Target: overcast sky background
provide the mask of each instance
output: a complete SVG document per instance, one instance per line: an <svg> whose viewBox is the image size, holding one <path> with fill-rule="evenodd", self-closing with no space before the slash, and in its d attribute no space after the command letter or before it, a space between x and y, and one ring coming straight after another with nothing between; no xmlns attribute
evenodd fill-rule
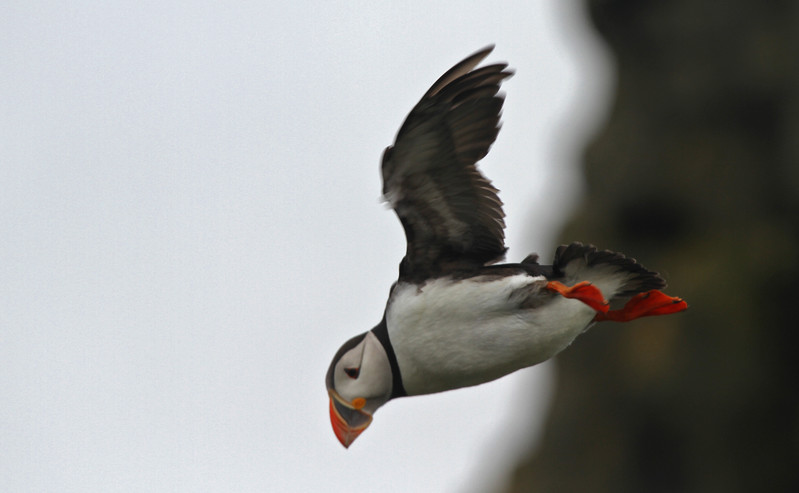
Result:
<svg viewBox="0 0 799 493"><path fill-rule="evenodd" d="M544 419L554 371L546 364L476 388L396 401L379 410L371 427L346 451L337 443L329 424L324 375L332 356L343 341L377 324L405 245L397 218L380 201L379 158L409 110L442 72L480 47L497 43L488 62L507 61L518 73L504 85L507 96L503 130L482 168L506 202L509 260L518 261L533 250L550 257L557 228L577 198L579 148L602 116L611 83L608 58L589 30L581 1L454 2L164 1L113 2L4 1L0 9L0 490L12 492L205 491L481 491L502 477L536 434L530 418Z"/></svg>

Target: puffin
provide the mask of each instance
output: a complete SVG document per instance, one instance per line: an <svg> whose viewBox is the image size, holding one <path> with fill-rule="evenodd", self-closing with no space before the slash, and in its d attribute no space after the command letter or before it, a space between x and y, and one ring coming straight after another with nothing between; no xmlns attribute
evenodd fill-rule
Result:
<svg viewBox="0 0 799 493"><path fill-rule="evenodd" d="M482 384L553 358L596 322L624 322L643 317L676 313L688 308L685 300L662 293L666 284L662 276L623 254L576 242L558 247L551 265L539 265L537 254L531 254L518 263L505 263L504 214L498 192L476 167L498 136L504 96L499 85L513 74L505 62L476 68L493 49L491 45L458 62L435 82L407 116L392 145L384 150L381 167L383 197L401 221L407 241L406 253L400 263L398 279L392 284L381 322L373 328L346 341L335 354L326 375L330 419L335 436L346 449L371 424L375 411L394 398L435 393Z"/></svg>

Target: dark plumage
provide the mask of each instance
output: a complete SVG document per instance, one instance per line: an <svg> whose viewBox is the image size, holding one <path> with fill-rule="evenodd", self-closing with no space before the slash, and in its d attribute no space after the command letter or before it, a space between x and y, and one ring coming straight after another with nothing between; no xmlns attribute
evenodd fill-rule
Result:
<svg viewBox="0 0 799 493"><path fill-rule="evenodd" d="M445 73L427 92L412 110L399 130L394 145L386 148L382 159L383 194L394 209L406 231L407 251L400 268L400 280L416 281L450 270L471 269L502 258L505 252L502 203L497 196L497 191L475 166L476 162L484 157L498 135L500 112L505 98L498 93L501 81L512 75L505 64L495 64L471 71L493 48L488 47L467 58Z"/></svg>

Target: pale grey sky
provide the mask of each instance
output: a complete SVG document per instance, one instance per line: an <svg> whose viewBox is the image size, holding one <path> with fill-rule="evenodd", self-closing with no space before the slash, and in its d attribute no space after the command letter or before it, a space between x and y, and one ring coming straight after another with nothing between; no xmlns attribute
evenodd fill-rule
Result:
<svg viewBox="0 0 799 493"><path fill-rule="evenodd" d="M408 112L433 81L455 62L489 43L498 46L487 62L507 61L518 73L504 85L507 96L503 130L482 168L506 202L510 261L534 251L551 256L556 228L576 198L579 146L602 115L611 82L607 54L593 41L580 0L470 4L412 0L403 2L7 1L0 8L0 411L0 490L12 492L207 491L479 491L505 474L510 460L535 437L529 418L543 419L553 368L543 365L479 387L393 402L376 413L374 423L349 450L343 450L330 429L323 373L342 341L377 324L405 246L400 223L380 201L379 158Z"/></svg>

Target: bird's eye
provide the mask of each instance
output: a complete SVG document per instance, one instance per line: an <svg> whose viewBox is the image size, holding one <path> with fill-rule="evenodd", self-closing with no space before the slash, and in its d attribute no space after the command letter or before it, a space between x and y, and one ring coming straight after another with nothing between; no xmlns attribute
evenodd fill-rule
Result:
<svg viewBox="0 0 799 493"><path fill-rule="evenodd" d="M344 368L344 372L348 375L347 376L353 379L357 379L358 378L360 369L358 368Z"/></svg>

